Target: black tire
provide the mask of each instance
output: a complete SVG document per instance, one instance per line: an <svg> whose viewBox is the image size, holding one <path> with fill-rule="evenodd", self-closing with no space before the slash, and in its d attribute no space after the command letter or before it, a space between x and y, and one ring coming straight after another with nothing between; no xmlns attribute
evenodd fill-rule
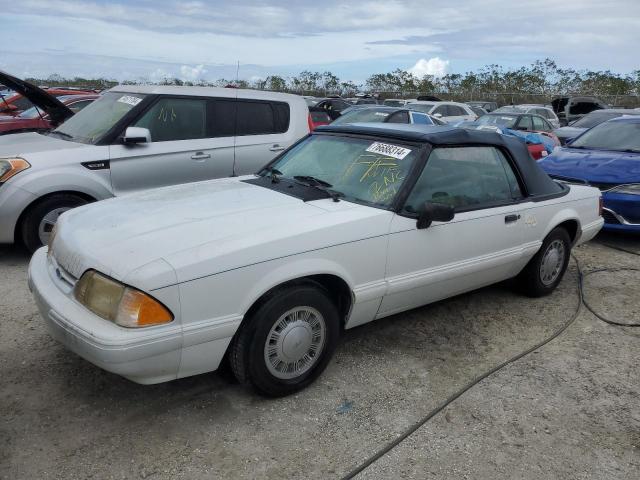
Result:
<svg viewBox="0 0 640 480"><path fill-rule="evenodd" d="M40 225L46 215L58 209L70 209L88 203L87 200L77 195L71 194L61 193L51 195L43 199L30 207L23 217L20 232L22 241L28 250L32 253L43 245L40 237L39 230Z"/></svg>
<svg viewBox="0 0 640 480"><path fill-rule="evenodd" d="M544 240L540 249L518 276L517 280L520 290L526 295L532 297L539 297L547 295L554 291L562 279L567 268L570 257L571 249L571 240L567 231L561 227L555 227ZM544 276L543 263L544 259L552 244L557 245L560 241L564 249L564 255L562 259L561 264L556 276L547 277L547 281L542 280Z"/></svg>
<svg viewBox="0 0 640 480"><path fill-rule="evenodd" d="M275 291L268 295L250 317L245 320L231 342L229 353L229 359L232 370L239 382L251 384L258 393L273 397L289 395L311 384L325 369L333 354L339 338L340 326L338 310L324 289L313 284L302 284ZM318 312L323 318L325 330L323 345L313 357L312 363L308 370L294 378L283 379L273 375L267 363L265 348L271 331L286 313L294 308L310 307Z"/></svg>

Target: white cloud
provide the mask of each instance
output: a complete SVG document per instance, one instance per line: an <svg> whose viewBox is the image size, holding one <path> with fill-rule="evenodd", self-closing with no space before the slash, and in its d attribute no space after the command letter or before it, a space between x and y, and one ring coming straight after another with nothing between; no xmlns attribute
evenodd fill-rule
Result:
<svg viewBox="0 0 640 480"><path fill-rule="evenodd" d="M183 65L180 68L180 79L184 81L195 81L203 79L208 70L201 64L194 67Z"/></svg>
<svg viewBox="0 0 640 480"><path fill-rule="evenodd" d="M431 76L440 77L446 74L449 70L449 60L444 60L439 57L434 57L427 60L423 58L419 59L414 66L406 70L419 78L422 78L427 75Z"/></svg>

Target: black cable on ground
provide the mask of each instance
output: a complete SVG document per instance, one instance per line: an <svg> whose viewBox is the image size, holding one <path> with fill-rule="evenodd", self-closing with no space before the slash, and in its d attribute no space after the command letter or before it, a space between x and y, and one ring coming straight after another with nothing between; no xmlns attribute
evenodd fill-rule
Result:
<svg viewBox="0 0 640 480"><path fill-rule="evenodd" d="M640 324L628 324L609 320L598 314L586 302L583 289L584 285L584 277L597 272L628 271L640 271L640 268L604 268L583 273L578 259L572 253L572 257L575 262L578 274L578 282L577 291L579 299L578 306L568 321L563 324L554 333L537 344L505 361L472 380L450 396L442 403L406 430L398 437L388 443L358 466L342 477L342 480L350 480L388 453L444 409L473 387L485 379L508 365L517 361L552 341L565 331L578 318L583 304L593 314L599 319L609 324L628 327L640 326ZM635 255L640 255L640 253L605 244L600 245Z"/></svg>
<svg viewBox="0 0 640 480"><path fill-rule="evenodd" d="M588 276L592 274L604 272L636 271L640 271L640 268L626 267L621 267L619 268L602 268L589 271L580 275L580 289L582 302L589 311L600 320L611 325L627 327L640 327L640 323L631 323L614 320L605 317L601 314L595 311L595 309L589 304L585 295L584 286L584 279ZM639 252L634 251L613 245L598 242L602 246L629 254L640 256Z"/></svg>

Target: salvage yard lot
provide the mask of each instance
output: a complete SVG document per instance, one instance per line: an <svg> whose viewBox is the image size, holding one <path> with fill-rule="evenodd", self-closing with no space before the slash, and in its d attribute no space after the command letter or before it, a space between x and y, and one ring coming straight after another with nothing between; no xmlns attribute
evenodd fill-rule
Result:
<svg viewBox="0 0 640 480"><path fill-rule="evenodd" d="M15 247L0 247L0 478L154 478L331 478L343 476L416 422L471 379L542 340L569 319L579 304L577 269L573 262L558 290L548 297L533 300L513 292L509 285L500 284L347 331L325 373L307 389L287 398L265 400L216 372L153 386L138 385L103 371L74 355L49 337L26 286L27 254ZM567 478L620 479L637 478L640 471L640 371L638 364L640 329L615 327L605 324L583 308L578 318L559 338L481 382L356 478L507 478L538 479ZM640 271L595 274L584 282L589 304L607 314L631 321L639 308ZM640 267L639 257L603 246L601 241L640 252L640 239L600 234L596 240L574 250L584 271L604 267Z"/></svg>

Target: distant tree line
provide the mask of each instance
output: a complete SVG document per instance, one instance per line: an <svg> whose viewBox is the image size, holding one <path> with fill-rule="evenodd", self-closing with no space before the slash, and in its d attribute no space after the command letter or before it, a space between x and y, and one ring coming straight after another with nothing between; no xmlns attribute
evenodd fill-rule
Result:
<svg viewBox="0 0 640 480"><path fill-rule="evenodd" d="M516 101L546 101L556 95L573 93L598 96L613 104L637 104L640 93L640 69L628 74L620 74L609 71L578 70L559 67L552 59L544 59L516 69L508 69L496 64L488 65L476 71L462 74L452 73L437 77L428 75L421 78L400 68L388 73L374 73L362 84L343 80L330 72L315 72L306 70L295 76L286 77L275 75L253 81L224 79L213 81L185 81L178 78L165 78L160 81L152 82L146 79L121 82L127 84L197 85L208 86L231 86L297 93L308 95L340 95L348 97L360 92L379 93L381 97L411 97L421 94L436 94L448 99L466 100L477 99L498 100L501 104ZM109 88L119 83L110 79L63 78L58 75L53 75L45 79L26 79L39 85L62 85L76 87Z"/></svg>

